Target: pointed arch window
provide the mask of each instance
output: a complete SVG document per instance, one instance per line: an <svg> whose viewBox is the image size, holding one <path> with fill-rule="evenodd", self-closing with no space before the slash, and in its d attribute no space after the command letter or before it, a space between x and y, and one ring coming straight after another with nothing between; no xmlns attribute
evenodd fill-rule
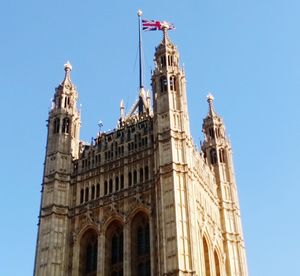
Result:
<svg viewBox="0 0 300 276"><path fill-rule="evenodd" d="M215 150L214 148L210 150L210 154L211 164L216 164L217 162L217 155L216 148Z"/></svg>
<svg viewBox="0 0 300 276"><path fill-rule="evenodd" d="M96 232L92 230L88 230L84 235L81 240L80 243L80 256L79 275L82 276L96 276L97 274L97 265L98 243L97 234Z"/></svg>
<svg viewBox="0 0 300 276"><path fill-rule="evenodd" d="M145 166L145 180L148 180L149 178L149 170L148 166Z"/></svg>
<svg viewBox="0 0 300 276"><path fill-rule="evenodd" d="M168 89L168 82L166 77L164 76L163 75L160 79L160 90L162 93L167 91Z"/></svg>
<svg viewBox="0 0 300 276"><path fill-rule="evenodd" d="M132 223L132 237L131 235L132 242L132 246L131 250L132 254L131 261L132 259L132 275L137 276L151 276L150 261L150 233L149 222L148 217L144 214L139 213L134 219Z"/></svg>
<svg viewBox="0 0 300 276"><path fill-rule="evenodd" d="M140 168L140 182L141 184L144 180L144 175L143 168Z"/></svg>
<svg viewBox="0 0 300 276"><path fill-rule="evenodd" d="M118 175L115 179L115 190L118 191L119 189L119 179Z"/></svg>
<svg viewBox="0 0 300 276"><path fill-rule="evenodd" d="M60 125L60 119L59 118L55 118L53 124L53 133L59 133Z"/></svg>
<svg viewBox="0 0 300 276"><path fill-rule="evenodd" d="M215 137L215 133L213 128L209 128L209 135L213 140Z"/></svg>
<svg viewBox="0 0 300 276"><path fill-rule="evenodd" d="M69 133L70 123L70 119L68 118L64 118L63 121L62 128L62 132L65 133Z"/></svg>
<svg viewBox="0 0 300 276"><path fill-rule="evenodd" d="M137 172L138 171L134 170L133 177L133 184L136 185L137 183Z"/></svg>
<svg viewBox="0 0 300 276"><path fill-rule="evenodd" d="M89 188L86 188L85 191L85 201L88 201L89 199Z"/></svg>
<svg viewBox="0 0 300 276"><path fill-rule="evenodd" d="M111 178L109 181L109 193L112 193L113 191L113 182Z"/></svg>
<svg viewBox="0 0 300 276"><path fill-rule="evenodd" d="M175 91L176 91L176 77L174 76L170 76L170 90Z"/></svg>
<svg viewBox="0 0 300 276"><path fill-rule="evenodd" d="M106 180L104 183L104 194L106 195L108 192L108 183Z"/></svg>
<svg viewBox="0 0 300 276"><path fill-rule="evenodd" d="M120 183L121 181L120 186L121 184L121 189L124 189L124 175L122 174L120 178L121 179Z"/></svg>
<svg viewBox="0 0 300 276"><path fill-rule="evenodd" d="M225 152L223 148L222 148L220 149L219 150L219 159L221 163L225 163Z"/></svg>
<svg viewBox="0 0 300 276"><path fill-rule="evenodd" d="M100 195L100 184L98 183L96 187L96 197L97 199Z"/></svg>
<svg viewBox="0 0 300 276"><path fill-rule="evenodd" d="M81 205L84 201L84 189L81 189L80 194L80 203Z"/></svg>
<svg viewBox="0 0 300 276"><path fill-rule="evenodd" d="M221 276L220 267L219 258L217 253L215 250L214 255L215 266L216 276Z"/></svg>
<svg viewBox="0 0 300 276"><path fill-rule="evenodd" d="M161 62L161 66L164 67L166 66L166 56L161 56L160 60Z"/></svg>
<svg viewBox="0 0 300 276"><path fill-rule="evenodd" d="M130 171L128 174L128 186L132 186L132 174Z"/></svg>
<svg viewBox="0 0 300 276"><path fill-rule="evenodd" d="M95 197L95 186L93 185L91 189L91 199L92 201Z"/></svg>
<svg viewBox="0 0 300 276"><path fill-rule="evenodd" d="M110 275L123 276L123 231L122 226L117 223L113 223L108 229L106 235L106 274L104 275Z"/></svg>
<svg viewBox="0 0 300 276"><path fill-rule="evenodd" d="M205 276L211 276L210 268L210 264L209 255L208 246L207 242L205 238L203 238L203 244L204 258L205 274Z"/></svg>

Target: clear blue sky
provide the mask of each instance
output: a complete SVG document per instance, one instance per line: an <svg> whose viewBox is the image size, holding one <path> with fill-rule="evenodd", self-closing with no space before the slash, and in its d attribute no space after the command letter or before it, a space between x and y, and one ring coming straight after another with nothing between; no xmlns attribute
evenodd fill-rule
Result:
<svg viewBox="0 0 300 276"><path fill-rule="evenodd" d="M207 113L206 96L210 90L214 93L216 110L223 116L233 147L236 173L250 276L267 276L300 275L300 244L299 240L300 224L299 208L300 180L300 146L299 108L300 94L300 2L296 0L251 0L245 1L223 0L203 1L199 0L177 1L106 1L86 0L19 1L12 0L0 2L0 68L1 178L0 276L23 276L32 274L41 186L46 137L46 119L54 89L64 77L63 64L69 59L73 66L72 79L78 89L82 106L82 121L81 138L88 141L96 135L99 118L103 121L105 130L115 127L119 112L119 103L122 97L128 108L137 96L138 81L137 50L137 22L136 11L141 7L145 18L168 20L174 23L177 29L169 34L178 47L186 72L191 127L195 143L200 144L202 119ZM161 32L143 33L145 54L145 76L147 87L150 88L150 78L154 49L161 39Z"/></svg>

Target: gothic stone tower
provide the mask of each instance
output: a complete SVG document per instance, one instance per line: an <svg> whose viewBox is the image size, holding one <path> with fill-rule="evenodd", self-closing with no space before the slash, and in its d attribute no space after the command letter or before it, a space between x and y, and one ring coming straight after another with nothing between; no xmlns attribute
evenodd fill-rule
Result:
<svg viewBox="0 0 300 276"><path fill-rule="evenodd" d="M120 117L117 128L109 132L99 132L96 139L89 144L79 141L80 116L76 106L77 92L70 79L71 64L65 64L66 76L56 90L52 109L49 114L47 145L34 275L39 276L57 276L61 275L84 276L146 276L151 275L248 276L245 252L230 143L226 136L223 122L214 109L212 96L208 96L209 112L203 123L203 129L205 140L200 151L196 150L190 134L186 90L185 72L179 67L179 53L165 30L163 39L156 49L155 56L155 66L152 76L153 112L150 103L150 95L141 86L138 99L130 112L125 114L123 100L120 106Z"/></svg>

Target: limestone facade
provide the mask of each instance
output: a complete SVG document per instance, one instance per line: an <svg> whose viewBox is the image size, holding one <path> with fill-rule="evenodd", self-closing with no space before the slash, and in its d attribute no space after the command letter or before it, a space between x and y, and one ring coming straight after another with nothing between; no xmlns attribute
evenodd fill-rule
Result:
<svg viewBox="0 0 300 276"><path fill-rule="evenodd" d="M72 68L69 63L65 65L65 78L56 89L48 121L48 133L35 264L34 275L38 276L61 275L84 276L133 275L140 276L147 275L248 276L238 199L233 166L230 142L226 136L223 120L214 110L212 95L208 96L209 112L203 122L204 141L200 151L195 148L190 134L186 90L185 74L179 65L179 53L165 31L163 39L155 51L155 68L152 74L153 109L151 106L149 94L141 87L138 99L132 111L125 115L123 102L120 107L120 118L117 128L109 132L99 132L96 138L89 144L80 142L80 114L76 106L78 95L70 76Z"/></svg>

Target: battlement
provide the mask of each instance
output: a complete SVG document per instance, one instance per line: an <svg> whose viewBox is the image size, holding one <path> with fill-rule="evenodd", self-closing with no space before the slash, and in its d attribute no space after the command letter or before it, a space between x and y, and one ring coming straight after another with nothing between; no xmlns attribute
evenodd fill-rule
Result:
<svg viewBox="0 0 300 276"><path fill-rule="evenodd" d="M134 119L128 120L119 125L118 128L111 131L98 133L97 138L93 139L92 143L88 145L81 142L80 149L79 159L74 160L74 174L80 174L109 163L151 148L153 144L153 118L150 116L145 116L139 119Z"/></svg>

